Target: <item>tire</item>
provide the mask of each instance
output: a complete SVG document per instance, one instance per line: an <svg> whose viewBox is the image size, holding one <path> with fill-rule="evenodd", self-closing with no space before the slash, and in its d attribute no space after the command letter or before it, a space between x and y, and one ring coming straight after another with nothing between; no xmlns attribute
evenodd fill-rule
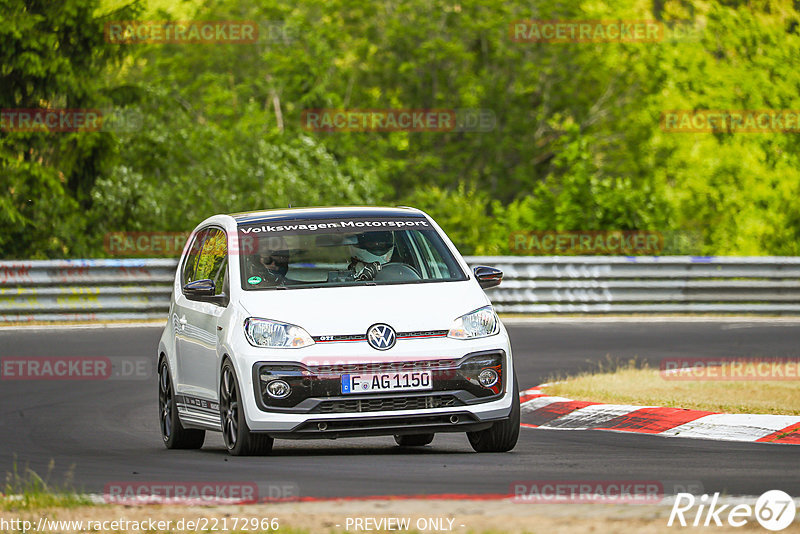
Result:
<svg viewBox="0 0 800 534"><path fill-rule="evenodd" d="M467 436L472 447L477 452L507 452L513 449L517 443L520 430L520 408L518 387L516 377L514 377L512 408L511 413L508 419L496 422L489 428L485 430L476 432L467 432Z"/></svg>
<svg viewBox="0 0 800 534"><path fill-rule="evenodd" d="M204 443L205 431L196 429L185 429L182 425L178 416L173 384L166 359L162 359L159 365L159 420L162 438L165 445L168 449L200 449Z"/></svg>
<svg viewBox="0 0 800 534"><path fill-rule="evenodd" d="M402 447L407 447L424 446L430 444L434 438L434 433L428 434L399 435L393 436L397 444Z"/></svg>
<svg viewBox="0 0 800 534"><path fill-rule="evenodd" d="M222 366L219 399L220 414L223 437L228 452L234 456L266 455L272 450L274 439L265 434L251 432L246 422L240 390L233 365L230 360L226 359Z"/></svg>

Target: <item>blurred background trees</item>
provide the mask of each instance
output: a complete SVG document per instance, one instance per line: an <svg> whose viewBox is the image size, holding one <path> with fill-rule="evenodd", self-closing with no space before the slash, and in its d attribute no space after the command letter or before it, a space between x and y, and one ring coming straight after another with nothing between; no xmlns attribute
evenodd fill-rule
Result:
<svg viewBox="0 0 800 534"><path fill-rule="evenodd" d="M800 109L800 16L791 1L624 1L608 3L494 1L214 0L161 1L75 0L48 2L0 0L1 107L115 107L140 119L131 127L92 133L29 134L0 132L0 249L4 258L102 256L102 236L109 231L181 231L214 213L293 206L343 204L417 205L435 217L464 253L508 254L508 234L516 230L644 229L664 232L667 253L712 254L800 254L800 152L797 133L667 133L658 126L662 111L673 109ZM309 108L479 108L493 110L497 124L492 132L314 133L301 128L301 113ZM262 26L262 38L258 44L180 44L112 45L102 41L105 20L254 20ZM660 20L671 32L657 43L514 43L509 37L509 24L517 19Z"/></svg>

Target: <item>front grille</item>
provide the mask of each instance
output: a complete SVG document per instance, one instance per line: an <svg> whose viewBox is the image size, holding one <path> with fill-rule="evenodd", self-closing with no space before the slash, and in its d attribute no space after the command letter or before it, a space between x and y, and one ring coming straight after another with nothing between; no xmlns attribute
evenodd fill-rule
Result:
<svg viewBox="0 0 800 534"><path fill-rule="evenodd" d="M411 410L451 407L462 404L454 395L428 395L424 396L366 399L354 399L323 401L313 409L310 413L350 413Z"/></svg>
<svg viewBox="0 0 800 534"><path fill-rule="evenodd" d="M313 374L365 373L394 372L439 369L454 368L458 360L452 359L434 359L432 360L402 361L393 361L345 364L322 365L308 366L308 370Z"/></svg>

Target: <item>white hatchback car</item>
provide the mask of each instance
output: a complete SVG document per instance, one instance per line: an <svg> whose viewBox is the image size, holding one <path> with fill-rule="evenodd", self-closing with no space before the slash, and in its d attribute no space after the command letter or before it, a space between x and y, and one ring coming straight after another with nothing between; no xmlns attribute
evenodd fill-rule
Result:
<svg viewBox="0 0 800 534"><path fill-rule="evenodd" d="M201 448L206 430L221 431L231 455L268 454L275 439L322 438L392 435L400 446L426 446L438 432L466 432L473 449L480 452L501 452L513 449L519 435L519 397L508 335L482 288L499 285L503 273L487 266L471 270L446 235L427 214L412 208L318 208L280 210L213 216L202 222L191 234L178 265L167 323L158 346L160 428L167 448Z"/></svg>

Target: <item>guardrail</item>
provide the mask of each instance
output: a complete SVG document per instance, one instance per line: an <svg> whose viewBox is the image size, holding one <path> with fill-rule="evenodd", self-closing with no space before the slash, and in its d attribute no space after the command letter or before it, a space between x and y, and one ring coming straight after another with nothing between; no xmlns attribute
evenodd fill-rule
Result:
<svg viewBox="0 0 800 534"><path fill-rule="evenodd" d="M0 322L126 320L166 318L177 263L176 259L105 259L97 260L13 261L0 262Z"/></svg>
<svg viewBox="0 0 800 534"><path fill-rule="evenodd" d="M489 265L502 269L506 275L501 286L487 291L498 312L533 314L585 313L735 313L800 314L800 257L600 257L557 256L553 257L466 257L470 265ZM176 267L175 259L107 259L101 260L11 261L0 262L0 322L122 320L165 318Z"/></svg>
<svg viewBox="0 0 800 534"><path fill-rule="evenodd" d="M505 275L503 285L488 292L498 311L508 313L741 313L800 314L800 257L785 257L599 256L591 257L558 256L554 257L469 257L470 265L487 264L503 270Z"/></svg>

